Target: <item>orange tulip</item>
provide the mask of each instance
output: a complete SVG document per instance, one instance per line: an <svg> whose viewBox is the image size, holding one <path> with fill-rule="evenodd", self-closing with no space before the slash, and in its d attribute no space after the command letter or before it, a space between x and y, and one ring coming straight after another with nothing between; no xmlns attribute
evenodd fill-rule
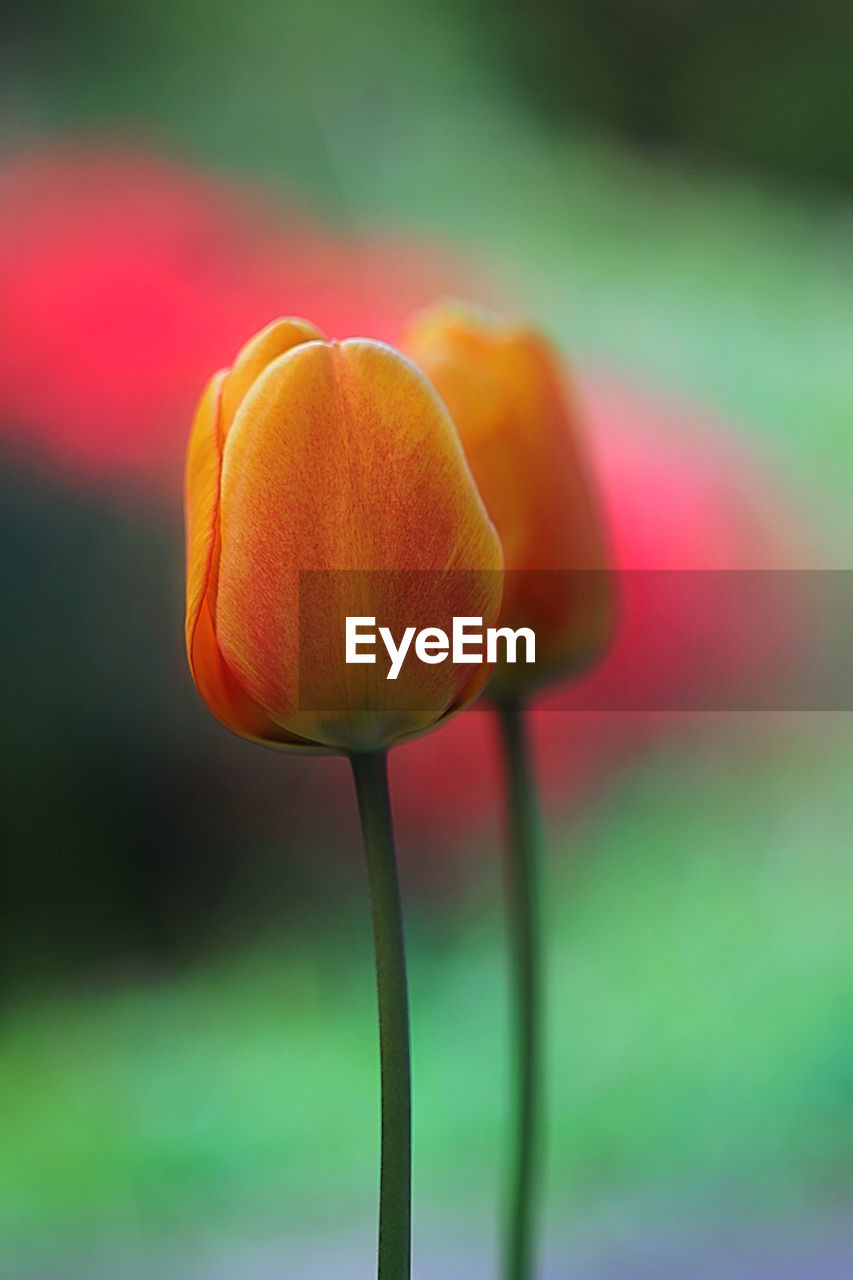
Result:
<svg viewBox="0 0 853 1280"><path fill-rule="evenodd" d="M498 698L519 696L538 683L579 670L600 653L610 633L613 605L607 545L595 495L581 450L577 407L564 381L559 358L542 337L524 327L477 315L443 304L414 317L400 346L431 380L450 411L484 502L501 538L507 572L500 626L532 628L536 637L536 665L501 663L495 671L489 691Z"/></svg>
<svg viewBox="0 0 853 1280"><path fill-rule="evenodd" d="M403 355L380 343L358 339L331 343L304 320L277 320L251 340L230 369L215 374L204 394L192 429L186 473L187 555L187 649L195 683L211 710L228 728L249 739L298 750L378 751L428 728L475 697L490 674L486 666L411 663L391 682L382 666L345 664L344 615L372 616L397 635L408 625L440 626L454 615L480 616L487 627L498 618L502 585L500 544L471 476L452 421L426 378Z"/></svg>

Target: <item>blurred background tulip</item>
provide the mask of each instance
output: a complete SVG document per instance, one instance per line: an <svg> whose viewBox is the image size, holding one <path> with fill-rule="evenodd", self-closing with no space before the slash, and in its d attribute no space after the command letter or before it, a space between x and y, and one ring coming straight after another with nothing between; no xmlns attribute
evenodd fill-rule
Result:
<svg viewBox="0 0 853 1280"><path fill-rule="evenodd" d="M106 6L91 0L7 5L0 104L0 445L2 449L3 867L0 925L5 1001L0 1037L0 1246L11 1279L359 1275L376 1189L364 1184L365 1151L376 1150L375 1115L360 1102L375 1084L370 943L344 763L283 758L228 737L211 720L185 672L180 491L186 427L205 378L276 314L306 314L328 335L399 339L410 313L447 294L534 317L571 364L618 565L631 570L849 568L851 479L850 18L846 4L540 2L536 8L369 0L358 8L218 0L204 14L186 0ZM851 1271L853 963L850 928L853 735L846 715L618 711L641 663L659 703L677 707L710 642L700 620L661 597L657 617L634 612L597 674L536 712L535 741L549 804L551 1021L546 1275L843 1277ZM391 768L411 912L418 1266L424 1275L491 1276L505 1091L505 986L495 865L497 764L486 717L476 709L396 753ZM771 665L790 639L775 617L757 630ZM754 653L733 618L732 662Z"/></svg>
<svg viewBox="0 0 853 1280"><path fill-rule="evenodd" d="M610 557L600 509L598 478L589 472L583 422L569 385L568 372L542 336L515 318L466 313L460 306L444 305L414 316L403 337L404 350L427 374L449 408L483 499L501 537L506 570L500 625L512 628L526 627L534 631L536 648L536 672L527 672L521 664L498 663L489 683L490 697L526 697L532 685L574 675L602 654L613 626L615 588L609 575Z"/></svg>

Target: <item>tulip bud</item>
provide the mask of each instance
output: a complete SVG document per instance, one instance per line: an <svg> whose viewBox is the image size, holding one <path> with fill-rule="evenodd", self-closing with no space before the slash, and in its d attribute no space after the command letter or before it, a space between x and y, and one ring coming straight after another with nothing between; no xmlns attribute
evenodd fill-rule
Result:
<svg viewBox="0 0 853 1280"><path fill-rule="evenodd" d="M359 339L331 343L304 320L278 320L249 341L231 368L214 375L201 401L191 435L186 474L187 556L187 650L195 683L213 713L232 731L256 741L295 749L351 752L380 750L429 728L476 696L490 675L487 666L410 664L391 682L380 665L346 665L344 640L346 615L374 615L396 635L411 625L439 625L456 614L481 616L486 627L498 617L502 586L500 543L477 491L452 421L429 382L404 356L380 343Z"/></svg>
<svg viewBox="0 0 853 1280"><path fill-rule="evenodd" d="M518 698L536 685L580 670L602 652L610 633L614 603L607 545L598 506L581 448L577 408L565 383L559 359L544 339L528 329L441 304L413 318L401 346L433 383L451 413L480 492L501 539L506 571L500 627L529 627L536 633L536 666L498 664L488 691L496 698Z"/></svg>

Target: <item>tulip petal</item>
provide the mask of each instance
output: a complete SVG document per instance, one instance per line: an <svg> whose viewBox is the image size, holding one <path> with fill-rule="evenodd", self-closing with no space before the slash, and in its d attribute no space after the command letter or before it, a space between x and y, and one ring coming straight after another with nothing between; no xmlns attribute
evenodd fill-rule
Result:
<svg viewBox="0 0 853 1280"><path fill-rule="evenodd" d="M220 722L238 735L265 745L320 752L322 748L289 732L269 718L244 690L224 659L217 641L206 599L193 635L190 663L196 685L209 708Z"/></svg>
<svg viewBox="0 0 853 1280"><path fill-rule="evenodd" d="M236 413L225 443L221 481L221 540L214 629L225 660L247 694L280 725L308 739L343 749L370 749L422 730L474 694L482 668L445 663L429 666L412 659L405 678L388 682L382 664L350 666L344 662L343 621L347 614L374 616L398 636L406 626L440 625L454 615L480 616L485 627L495 622L500 606L502 553L445 408L427 380L410 362L383 344L354 339L343 343L305 342L274 360L254 382ZM312 684L310 698L300 691L300 650ZM303 571L349 571L319 574L308 591Z"/></svg>
<svg viewBox="0 0 853 1280"><path fill-rule="evenodd" d="M188 651L191 655L193 638L199 619L210 576L216 539L221 465L221 452L219 436L219 423L222 392L227 375L225 371L220 371L208 383L196 413L191 433L186 466L185 505L187 556L187 597L186 638Z"/></svg>
<svg viewBox="0 0 853 1280"><path fill-rule="evenodd" d="M323 335L308 322L295 318L281 318L272 322L253 337L240 351L228 375L222 398L221 438L223 445L234 416L240 404L253 384L272 361L299 344L323 339Z"/></svg>
<svg viewBox="0 0 853 1280"><path fill-rule="evenodd" d="M402 346L434 383L455 422L483 499L500 535L507 569L501 625L531 627L537 635L536 671L498 666L491 692L523 692L532 684L582 667L603 649L612 622L613 592L606 573L611 557L580 437L578 409L570 387L565 385L558 357L539 335L522 327L445 305L429 310L411 322Z"/></svg>
<svg viewBox="0 0 853 1280"><path fill-rule="evenodd" d="M223 657L216 638L212 615L215 604L219 533L219 500L222 448L233 413L246 391L270 361L300 342L316 339L319 335L313 327L299 320L276 320L244 346L231 370L218 372L209 382L198 408L191 433L186 470L187 582L186 642L191 671L200 693L216 717L231 730L255 741L303 749L319 750L315 744L307 743L275 724L244 690Z"/></svg>

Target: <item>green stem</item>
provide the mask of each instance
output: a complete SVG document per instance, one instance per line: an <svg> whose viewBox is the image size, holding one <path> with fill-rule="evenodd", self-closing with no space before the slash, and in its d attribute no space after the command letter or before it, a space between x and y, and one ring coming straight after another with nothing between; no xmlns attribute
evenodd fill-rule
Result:
<svg viewBox="0 0 853 1280"><path fill-rule="evenodd" d="M378 1262L378 1280L409 1280L411 1267L411 1081L409 1019L404 935L387 776L386 753L352 755L351 761L359 808L371 899L379 1017L381 1076L381 1163Z"/></svg>
<svg viewBox="0 0 853 1280"><path fill-rule="evenodd" d="M541 821L525 728L523 705L503 701L497 707L501 730L505 765L510 842L507 861L507 906L513 992L514 1037L516 1057L515 1145L511 1177L505 1260L505 1280L531 1280L535 1264L534 1217L539 1139L541 1047L540 1017L541 975L538 879L542 845Z"/></svg>

